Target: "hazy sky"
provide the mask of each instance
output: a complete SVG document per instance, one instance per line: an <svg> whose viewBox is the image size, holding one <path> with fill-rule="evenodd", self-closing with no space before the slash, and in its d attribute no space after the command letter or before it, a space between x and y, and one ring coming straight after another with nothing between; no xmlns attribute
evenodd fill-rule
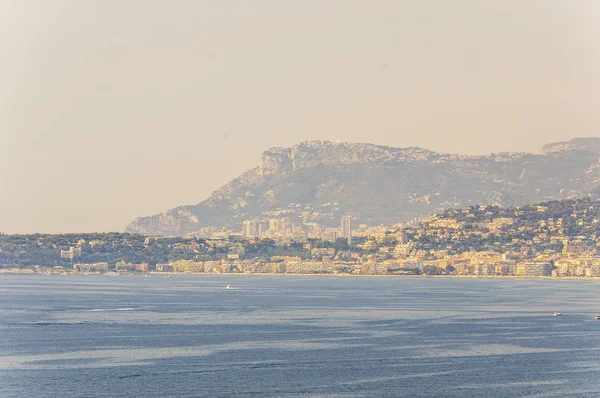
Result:
<svg viewBox="0 0 600 398"><path fill-rule="evenodd" d="M412 0L408 1L292 0L193 0L0 0L0 231L7 233L121 231L135 216L150 215L183 204L196 204L241 172L257 165L262 151L272 146L291 146L302 141L319 139L374 143L400 147L419 146L438 151L477 154L505 151L536 151L545 143L581 136L600 136L600 0Z"/></svg>

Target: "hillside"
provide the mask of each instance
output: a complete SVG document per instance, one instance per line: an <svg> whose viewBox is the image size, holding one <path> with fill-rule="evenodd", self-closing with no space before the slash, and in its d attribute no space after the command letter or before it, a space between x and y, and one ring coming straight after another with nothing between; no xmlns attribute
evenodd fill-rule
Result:
<svg viewBox="0 0 600 398"><path fill-rule="evenodd" d="M297 225L314 223L324 226L337 226L342 215L352 215L354 222L372 225L401 223L449 209L477 204L507 207L551 200L576 198L587 194L600 185L600 138L587 138L544 146L542 154L518 153L502 153L485 156L470 156L438 153L420 148L394 148L369 144L335 143L324 141L305 142L290 148L273 148L263 153L258 166L248 171L216 191L207 199L196 205L179 207L153 216L137 218L126 228L127 232L149 235L207 235L212 231L224 229L240 230L242 221L255 218L289 217Z"/></svg>
<svg viewBox="0 0 600 398"><path fill-rule="evenodd" d="M407 241L411 242L415 250L421 250L427 253L437 250L443 250L453 254L469 252L494 251L502 253L522 253L528 256L548 254L560 254L567 242L571 249L595 255L600 236L600 202L588 197L574 200L551 201L537 204L506 208L495 206L470 206L460 209L449 209L442 213L425 218L416 226L402 229Z"/></svg>

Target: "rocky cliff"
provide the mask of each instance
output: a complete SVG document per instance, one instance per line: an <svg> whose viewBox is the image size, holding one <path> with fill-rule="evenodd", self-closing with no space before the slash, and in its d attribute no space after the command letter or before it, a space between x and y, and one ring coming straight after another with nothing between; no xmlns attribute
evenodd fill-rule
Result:
<svg viewBox="0 0 600 398"><path fill-rule="evenodd" d="M583 137L581 138L577 138L567 141L548 144L542 148L542 152L547 154L549 153L571 151L590 151L600 153L600 139L595 137Z"/></svg>
<svg viewBox="0 0 600 398"><path fill-rule="evenodd" d="M297 223L315 223L327 226L337 226L342 215L351 214L356 222L374 225L399 223L454 207L461 207L473 204L493 204L509 206L559 199L573 198L585 195L600 185L600 138L587 138L546 145L542 154L516 153L503 153L486 156L468 156L438 153L419 148L394 148L376 145L319 141L304 142L291 148L273 148L264 152L257 167L248 171L213 193L209 198L195 206L183 206L154 216L138 218L127 227L126 232L154 235L167 235L204 234L216 229L229 228L239 230L242 220L256 218L289 217Z"/></svg>

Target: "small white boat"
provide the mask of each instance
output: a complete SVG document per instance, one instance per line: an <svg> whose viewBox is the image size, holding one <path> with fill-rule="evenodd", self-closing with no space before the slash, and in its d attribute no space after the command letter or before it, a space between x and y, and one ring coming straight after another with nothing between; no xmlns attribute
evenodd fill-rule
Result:
<svg viewBox="0 0 600 398"><path fill-rule="evenodd" d="M563 314L559 312L554 312L554 314L552 315L556 316L560 316Z"/></svg>
<svg viewBox="0 0 600 398"><path fill-rule="evenodd" d="M226 289L231 289L232 287L231 283L230 285L229 283L226 287Z"/></svg>
<svg viewBox="0 0 600 398"><path fill-rule="evenodd" d="M600 320L600 315L596 315L594 319L596 320Z"/></svg>

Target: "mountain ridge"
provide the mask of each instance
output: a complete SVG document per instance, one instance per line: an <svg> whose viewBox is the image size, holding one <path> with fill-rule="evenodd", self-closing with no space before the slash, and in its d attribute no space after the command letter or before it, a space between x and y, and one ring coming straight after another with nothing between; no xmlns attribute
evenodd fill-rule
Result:
<svg viewBox="0 0 600 398"><path fill-rule="evenodd" d="M488 204L506 206L526 204L549 200L581 197L600 186L600 138L589 137L545 145L540 155L523 152L482 155L465 155L440 153L417 147L400 148L371 144L322 141L306 141L289 148L274 147L263 152L258 165L216 190L205 200L196 205L180 206L152 216L138 218L128 225L127 232L151 235L207 235L221 229L240 229L243 220L288 217L299 225L337 226L340 216L350 214L356 222L373 225L400 223L450 208L476 204Z"/></svg>

